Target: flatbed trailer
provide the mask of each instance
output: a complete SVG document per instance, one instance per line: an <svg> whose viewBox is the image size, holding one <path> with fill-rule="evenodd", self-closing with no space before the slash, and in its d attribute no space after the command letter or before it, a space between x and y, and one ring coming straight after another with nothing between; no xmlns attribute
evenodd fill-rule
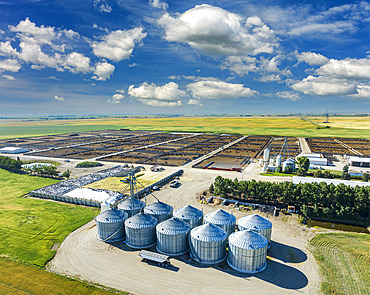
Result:
<svg viewBox="0 0 370 295"><path fill-rule="evenodd" d="M141 250L139 253L138 257L142 258L145 262L145 260L148 261L155 262L161 266L168 267L166 266L170 265L169 256L162 254L145 250Z"/></svg>

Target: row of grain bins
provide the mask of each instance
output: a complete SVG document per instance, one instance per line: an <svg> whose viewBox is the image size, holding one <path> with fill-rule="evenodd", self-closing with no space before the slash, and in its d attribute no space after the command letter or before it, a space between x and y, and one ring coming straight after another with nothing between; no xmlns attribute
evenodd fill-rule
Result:
<svg viewBox="0 0 370 295"><path fill-rule="evenodd" d="M117 206L118 209L110 209L101 213L96 219L99 240L109 243L124 240L129 247L136 249L144 249L155 245L158 252L171 256L181 255L189 251L192 259L202 264L216 264L222 261L227 257L227 261L231 268L240 272L251 273L259 272L265 269L267 250L270 244L272 225L270 221L256 214L242 217L238 221L238 231L235 233L236 223L236 217L221 209L215 211L205 215L203 225L203 212L189 205L183 207L173 212L172 206L159 201L145 207L145 203L135 198L128 198ZM225 250L228 242L228 251Z"/></svg>

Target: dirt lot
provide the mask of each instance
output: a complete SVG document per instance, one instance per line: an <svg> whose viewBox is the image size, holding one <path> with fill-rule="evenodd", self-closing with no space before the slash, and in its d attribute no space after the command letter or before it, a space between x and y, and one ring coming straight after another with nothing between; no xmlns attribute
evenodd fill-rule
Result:
<svg viewBox="0 0 370 295"><path fill-rule="evenodd" d="M48 265L48 269L52 271L138 294L243 294L247 292L254 292L258 294L314 294L318 293L319 283L318 268L313 258L306 248L307 241L313 234L307 229L298 225L294 218L281 217L269 217L273 224L272 239L272 247L268 254L270 258L266 270L258 275L243 275L231 270L226 263L211 267L203 266L190 260L187 255L171 260L172 266L168 268L161 268L156 265L143 262L137 257L138 251L130 249L121 243L110 245L101 242L96 239L96 227L93 221L69 235L60 247L55 257ZM167 186L156 192L156 196L162 201L169 203L176 209L186 204L190 204L203 210L205 214L222 207L213 205L201 205L196 198L220 172L208 171L188 168L184 170L184 175L179 179L182 184L179 188L171 188ZM239 218L246 213L237 212L231 207L223 207L232 212ZM222 172L223 177L236 177L235 172ZM154 202L154 197L147 197L147 203ZM253 176L245 174L244 180ZM242 174L237 174L240 179Z"/></svg>

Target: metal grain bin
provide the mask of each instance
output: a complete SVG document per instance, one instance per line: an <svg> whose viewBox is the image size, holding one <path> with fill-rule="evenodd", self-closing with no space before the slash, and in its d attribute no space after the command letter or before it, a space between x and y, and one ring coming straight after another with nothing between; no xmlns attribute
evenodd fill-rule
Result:
<svg viewBox="0 0 370 295"><path fill-rule="evenodd" d="M109 209L96 216L95 220L97 225L97 238L102 241L110 243L122 240L125 238L125 231L124 222L128 217L127 213L116 209Z"/></svg>
<svg viewBox="0 0 370 295"><path fill-rule="evenodd" d="M219 209L215 211L210 213L209 213L204 216L204 223L209 223L213 224L222 228L227 232L228 236L235 231L236 219L236 217L222 209Z"/></svg>
<svg viewBox="0 0 370 295"><path fill-rule="evenodd" d="M145 207L145 203L142 201L136 198L130 197L128 197L117 205L117 209L118 209L127 213L128 215L128 217L130 217L138 213Z"/></svg>
<svg viewBox="0 0 370 295"><path fill-rule="evenodd" d="M159 252L168 255L175 256L183 254L189 250L189 246L188 235L191 229L190 225L186 222L175 217L163 221L156 226L157 241L157 245L156 247Z"/></svg>
<svg viewBox="0 0 370 295"><path fill-rule="evenodd" d="M270 248L272 225L272 223L268 220L256 214L245 216L238 220L238 229L241 230L246 230L246 229L258 232L259 233L266 238L268 242Z"/></svg>
<svg viewBox="0 0 370 295"><path fill-rule="evenodd" d="M188 205L185 206L174 211L173 216L178 218L189 223L191 227L191 228L195 228L197 226L201 225L203 222L203 212L200 210L192 206Z"/></svg>
<svg viewBox="0 0 370 295"><path fill-rule="evenodd" d="M160 222L161 222L172 217L173 211L173 207L167 204L160 201L158 201L149 205L144 208L144 213L149 214L157 218L159 223Z"/></svg>
<svg viewBox="0 0 370 295"><path fill-rule="evenodd" d="M267 264L266 259L268 243L267 239L258 233L250 230L244 230L233 233L229 237L229 248L227 261L230 267L240 272L247 273L255 273L263 271L266 267Z"/></svg>
<svg viewBox="0 0 370 295"><path fill-rule="evenodd" d="M208 223L197 227L191 230L190 235L190 243L191 256L195 261L206 264L215 264L220 262L224 260L226 256L226 250L227 234L225 230L215 225Z"/></svg>
<svg viewBox="0 0 370 295"><path fill-rule="evenodd" d="M129 247L137 249L142 249L150 247L156 243L156 226L158 223L157 219L151 215L143 213L139 213L129 218L125 221L126 243Z"/></svg>

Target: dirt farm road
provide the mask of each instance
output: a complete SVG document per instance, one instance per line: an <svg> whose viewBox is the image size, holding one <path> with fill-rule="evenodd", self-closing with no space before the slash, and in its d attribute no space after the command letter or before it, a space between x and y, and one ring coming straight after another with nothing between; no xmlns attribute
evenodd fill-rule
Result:
<svg viewBox="0 0 370 295"><path fill-rule="evenodd" d="M312 233L307 229L298 225L293 219L287 220L281 217L268 217L273 224L272 237L272 246L268 253L269 257L267 270L255 275L246 275L235 272L225 262L217 266L203 266L189 259L187 254L180 257L171 259L172 266L168 268L161 268L156 265L143 262L137 256L139 251L133 250L121 243L110 245L96 239L97 229L93 220L68 236L59 248L55 257L48 265L48 269L54 272L75 277L103 285L137 294L241 294L252 292L256 294L319 294L319 277L317 265L309 251L305 248L308 240ZM176 189L166 186L154 194L161 200L171 205L176 209L186 204L190 204L203 210L204 214L222 208L231 212L238 218L244 215L231 207L201 204L196 200L199 193L208 188L212 181L220 172L184 168L184 174L180 180L182 185ZM222 172L222 176L235 178L235 172ZM147 196L147 203L152 203L155 199Z"/></svg>

